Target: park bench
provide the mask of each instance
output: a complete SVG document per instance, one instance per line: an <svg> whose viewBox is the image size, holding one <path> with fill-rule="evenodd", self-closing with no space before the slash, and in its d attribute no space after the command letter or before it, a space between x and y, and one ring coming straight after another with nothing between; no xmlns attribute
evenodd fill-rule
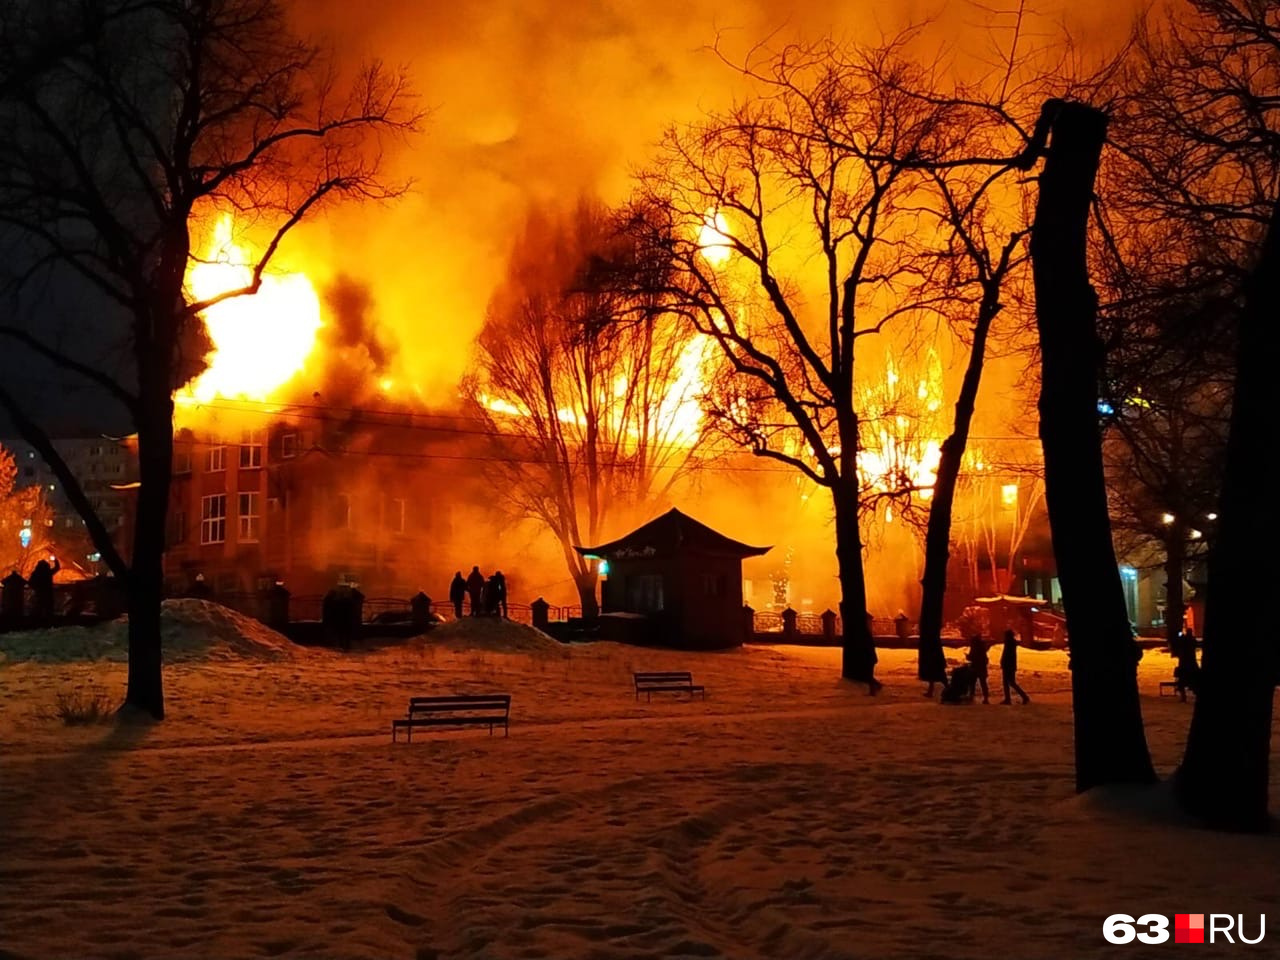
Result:
<svg viewBox="0 0 1280 960"><path fill-rule="evenodd" d="M636 700L641 692L646 693L649 702L654 692L688 692L692 698L694 692L700 693L705 701L705 687L693 684L691 672L645 672L633 674Z"/></svg>
<svg viewBox="0 0 1280 960"><path fill-rule="evenodd" d="M507 694L467 695L416 697L410 699L406 716L392 721L393 744L396 740L399 729L405 729L407 741L411 741L412 731L415 727L448 726L487 726L491 736L495 726L501 726L509 737L509 714L511 697Z"/></svg>

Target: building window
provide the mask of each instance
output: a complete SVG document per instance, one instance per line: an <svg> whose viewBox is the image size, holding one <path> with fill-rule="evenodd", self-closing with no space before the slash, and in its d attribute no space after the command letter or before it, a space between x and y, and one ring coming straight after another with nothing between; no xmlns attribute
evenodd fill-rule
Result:
<svg viewBox="0 0 1280 960"><path fill-rule="evenodd" d="M206 457L206 472L212 472L226 471L226 448L222 445L212 446L207 452Z"/></svg>
<svg viewBox="0 0 1280 960"><path fill-rule="evenodd" d="M298 450L298 435L295 433L289 433L281 435L281 455L282 459L296 458Z"/></svg>
<svg viewBox="0 0 1280 960"><path fill-rule="evenodd" d="M259 492L240 492L238 496L238 542L255 542L259 540L260 523L259 500Z"/></svg>
<svg viewBox="0 0 1280 960"><path fill-rule="evenodd" d="M227 498L225 494L219 494L202 497L201 544L216 544L225 542L226 534L226 520Z"/></svg>
<svg viewBox="0 0 1280 960"><path fill-rule="evenodd" d="M173 471L174 475L183 475L190 474L192 467L192 460L190 450L185 448L175 448L173 456Z"/></svg>
<svg viewBox="0 0 1280 960"><path fill-rule="evenodd" d="M102 451L102 447L98 445L91 445L89 448L89 455L95 457L101 455Z"/></svg>
<svg viewBox="0 0 1280 960"><path fill-rule="evenodd" d="M1006 484L1001 487L1002 504L1007 507L1016 507L1018 500L1018 486L1015 482L1011 484Z"/></svg>
<svg viewBox="0 0 1280 960"><path fill-rule="evenodd" d="M263 452L264 436L262 430L247 430L242 432L239 460L240 469L248 469L261 468L263 464Z"/></svg>
<svg viewBox="0 0 1280 960"><path fill-rule="evenodd" d="M626 608L628 612L642 613L662 612L664 603L663 590L663 579L661 575L642 575L626 577Z"/></svg>
<svg viewBox="0 0 1280 960"><path fill-rule="evenodd" d="M351 521L351 507L349 494L336 494L333 502L332 525L334 529L349 529Z"/></svg>
<svg viewBox="0 0 1280 960"><path fill-rule="evenodd" d="M391 533L404 534L407 529L407 500L403 498L393 498L390 502L390 508L388 520L388 526Z"/></svg>
<svg viewBox="0 0 1280 960"><path fill-rule="evenodd" d="M278 515L281 511L281 498L277 497L269 497L267 500L267 509L268 515Z"/></svg>

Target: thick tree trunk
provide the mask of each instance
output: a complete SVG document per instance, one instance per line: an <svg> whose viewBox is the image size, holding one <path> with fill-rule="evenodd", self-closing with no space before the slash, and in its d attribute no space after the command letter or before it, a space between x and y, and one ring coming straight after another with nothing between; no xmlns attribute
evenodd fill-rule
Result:
<svg viewBox="0 0 1280 960"><path fill-rule="evenodd" d="M1217 532L1211 551L1202 666L1185 756L1175 776L1175 790L1185 809L1209 824L1226 830L1259 831L1267 829L1269 761L1274 689L1280 667L1280 652L1274 631L1257 620L1256 546L1275 544L1274 504L1270 503L1271 487L1264 481L1274 430L1266 387L1277 366L1276 340L1263 331L1280 312L1280 202L1272 214L1261 257L1249 284L1239 334L1237 370Z"/></svg>
<svg viewBox="0 0 1280 960"><path fill-rule="evenodd" d="M159 720L164 718L160 613L163 596L163 557L165 545L165 529L172 468L172 400L166 383L155 388L139 418L137 434L140 484L137 495L132 564L128 584L129 641L128 672L125 704Z"/></svg>
<svg viewBox="0 0 1280 960"><path fill-rule="evenodd" d="M1183 584L1185 561L1185 539L1180 522L1167 541L1165 570L1166 578L1166 606L1165 610L1166 636L1171 650L1176 650L1176 643L1182 630L1185 608L1183 590Z"/></svg>
<svg viewBox="0 0 1280 960"><path fill-rule="evenodd" d="M930 508L926 536L918 647L918 679L929 683L946 682L946 660L941 641L941 634L949 559L950 536L955 492L971 424L981 379L989 330L998 309L993 297L985 297L975 326L974 339L956 406L952 434L943 442Z"/></svg>
<svg viewBox="0 0 1280 960"><path fill-rule="evenodd" d="M871 684L874 689L878 686L874 674L877 657L873 638L868 620L865 577L858 514L857 481L855 475L849 478L842 477L838 486L832 488L835 518L836 550L841 591L840 612L842 627L842 678Z"/></svg>
<svg viewBox="0 0 1280 960"><path fill-rule="evenodd" d="M583 619L593 619L598 617L600 610L597 595L598 574L593 570L575 572L574 578L576 587L578 591Z"/></svg>
<svg viewBox="0 0 1280 960"><path fill-rule="evenodd" d="M1111 536L1097 412L1100 347L1096 331L1096 295L1089 281L1086 253L1087 224L1107 122L1105 114L1084 104L1058 103L1052 121L1051 140L1039 182L1039 194L1030 244L1042 362L1042 381L1039 412L1046 476L1046 499L1069 636L1072 673L1077 791L1105 784L1154 782L1155 778L1144 731L1137 686L1138 649L1132 635Z"/></svg>

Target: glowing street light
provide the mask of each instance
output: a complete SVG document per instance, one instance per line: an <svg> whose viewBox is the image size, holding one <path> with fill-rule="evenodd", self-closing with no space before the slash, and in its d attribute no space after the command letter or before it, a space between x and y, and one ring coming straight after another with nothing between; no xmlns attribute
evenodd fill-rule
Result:
<svg viewBox="0 0 1280 960"><path fill-rule="evenodd" d="M1162 514L1161 521L1166 526L1174 523L1176 518L1173 514L1167 512Z"/></svg>
<svg viewBox="0 0 1280 960"><path fill-rule="evenodd" d="M1211 521L1215 521L1218 517L1218 514L1211 512L1206 515L1206 518Z"/></svg>

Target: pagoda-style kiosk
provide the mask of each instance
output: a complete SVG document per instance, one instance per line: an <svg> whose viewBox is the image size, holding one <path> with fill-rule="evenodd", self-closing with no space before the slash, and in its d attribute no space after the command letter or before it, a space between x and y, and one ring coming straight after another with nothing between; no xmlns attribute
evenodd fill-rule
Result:
<svg viewBox="0 0 1280 960"><path fill-rule="evenodd" d="M748 639L748 627L743 611L742 560L766 553L771 547L755 547L740 543L673 509L619 539L602 545L574 547L583 557L606 562L607 573L602 581L600 639L687 649L715 649L736 646Z"/></svg>

